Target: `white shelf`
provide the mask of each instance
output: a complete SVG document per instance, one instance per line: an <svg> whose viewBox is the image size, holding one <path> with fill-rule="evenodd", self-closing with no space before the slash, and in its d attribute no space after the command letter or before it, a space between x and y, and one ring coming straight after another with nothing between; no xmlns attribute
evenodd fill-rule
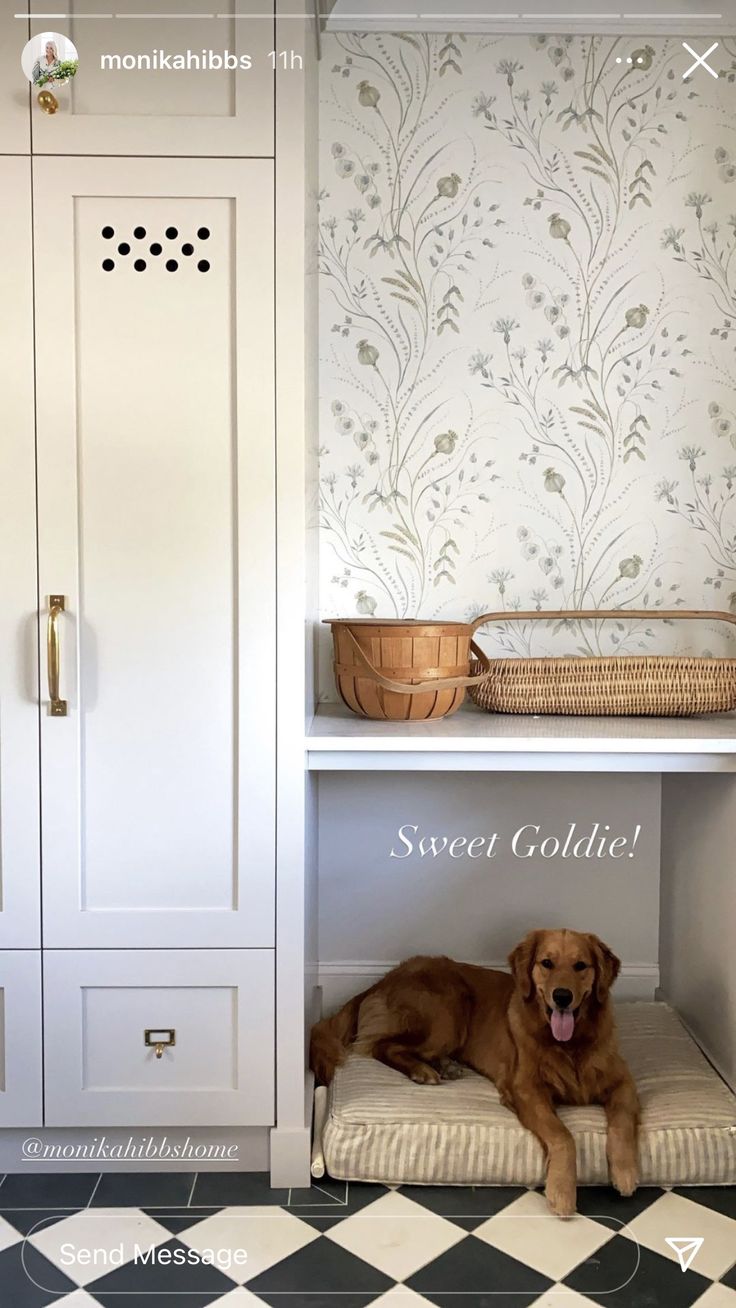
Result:
<svg viewBox="0 0 736 1308"><path fill-rule="evenodd" d="M414 770L711 772L736 772L736 712L693 718L606 718L493 715L469 705L448 718L416 723L386 723L359 718L342 705L321 705L304 742L309 770Z"/></svg>

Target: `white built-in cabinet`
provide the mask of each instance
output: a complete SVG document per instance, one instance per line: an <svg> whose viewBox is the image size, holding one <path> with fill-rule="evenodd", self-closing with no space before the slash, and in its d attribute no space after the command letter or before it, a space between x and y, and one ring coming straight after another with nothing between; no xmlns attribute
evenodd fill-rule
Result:
<svg viewBox="0 0 736 1308"><path fill-rule="evenodd" d="M0 1069L0 1127L37 1127L43 1123L41 956L39 949L2 949L0 953L0 1048L3 1054Z"/></svg>
<svg viewBox="0 0 736 1308"><path fill-rule="evenodd" d="M67 715L52 713L46 668L42 678L41 741L44 945L51 948L273 947L273 938L274 720L273 163L269 160L40 159L34 159L39 570L43 641L50 621L49 596L64 595L64 612L58 615L59 691Z"/></svg>
<svg viewBox="0 0 736 1308"><path fill-rule="evenodd" d="M78 45L86 76L59 92L60 111L52 118L7 85L0 141L0 278L4 416L0 456L0 1126L271 1125L275 1119L275 513L274 128L273 18L172 25L169 45L247 51L258 58L253 75L138 76L116 81L97 72L107 24L74 21L69 33ZM129 19L129 50L151 49L151 26ZM23 45L25 26L5 14L0 21L9 48Z"/></svg>
<svg viewBox="0 0 736 1308"><path fill-rule="evenodd" d="M274 960L272 950L119 950L44 951L45 1006L46 1126L270 1125L273 1121Z"/></svg>
<svg viewBox="0 0 736 1308"><path fill-rule="evenodd" d="M0 454L0 1051L0 1124L16 1126L38 1125L42 1110L39 825L38 685L35 553L34 411L30 158L7 155L0 157L0 248L3 252L0 274L3 394L3 418Z"/></svg>
<svg viewBox="0 0 736 1308"><path fill-rule="evenodd" d="M275 47L273 0L240 0L219 17L190 2L172 7L148 6L159 18L155 22L139 0L115 0L114 27L102 18L91 18L89 0L66 0L63 30L77 48L80 66L79 77L59 94L59 111L52 117L39 113L31 115L34 153L149 156L260 157L274 155L273 61L269 56ZM247 71L230 71L202 64L204 51L211 66L211 55L249 57L252 65ZM161 55L171 58L178 54L186 57L190 67L159 70ZM49 17L31 21L32 34L45 31L54 23ZM33 0L31 11L48 15L50 6L41 0ZM193 17L170 16L184 13L194 9ZM120 67L113 59L120 54Z"/></svg>
<svg viewBox="0 0 736 1308"><path fill-rule="evenodd" d="M38 949L40 941L38 704L39 678L37 643L36 555L34 455L34 396L31 201L31 162L27 156L0 156L0 250L0 298L2 302L0 355L3 377L3 419L0 434L0 676L0 949Z"/></svg>
<svg viewBox="0 0 736 1308"><path fill-rule="evenodd" d="M23 76L20 66L20 54L29 36L29 23L27 18L14 17L14 12L20 11L20 6L8 2L0 6L0 46L7 75L3 77L0 89L0 155L19 153L29 154L30 142L29 85ZM3 189L3 200L6 193Z"/></svg>

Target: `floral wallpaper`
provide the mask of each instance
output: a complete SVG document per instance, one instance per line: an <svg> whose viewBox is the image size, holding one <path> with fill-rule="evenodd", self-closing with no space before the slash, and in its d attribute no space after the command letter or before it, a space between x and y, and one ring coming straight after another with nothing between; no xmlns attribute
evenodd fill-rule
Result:
<svg viewBox="0 0 736 1308"><path fill-rule="evenodd" d="M736 45L721 42L719 80L701 70L683 81L687 58L679 41L569 37L490 37L353 34L327 37L322 62L320 237L321 301L321 601L324 616L471 618L486 610L614 608L621 621L499 622L485 630L491 652L729 651L730 629L627 619L625 609L727 608L736 612Z"/></svg>

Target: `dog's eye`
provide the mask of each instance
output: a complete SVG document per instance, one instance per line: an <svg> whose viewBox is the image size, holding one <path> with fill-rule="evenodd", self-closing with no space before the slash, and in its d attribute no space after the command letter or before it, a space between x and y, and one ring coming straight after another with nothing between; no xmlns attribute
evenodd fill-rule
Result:
<svg viewBox="0 0 736 1308"><path fill-rule="evenodd" d="M584 970L588 967L588 964L583 961L577 961L573 966L573 970L580 972Z"/></svg>
<svg viewBox="0 0 736 1308"><path fill-rule="evenodd" d="M541 966L549 970L553 968L554 965L552 960L548 958L541 960Z"/></svg>

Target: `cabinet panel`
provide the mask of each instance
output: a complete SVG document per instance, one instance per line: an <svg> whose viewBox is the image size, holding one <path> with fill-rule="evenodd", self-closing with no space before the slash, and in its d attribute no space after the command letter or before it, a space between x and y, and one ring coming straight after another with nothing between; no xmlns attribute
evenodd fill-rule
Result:
<svg viewBox="0 0 736 1308"><path fill-rule="evenodd" d="M51 716L43 680L42 763L45 943L53 947L269 946L273 943L274 851L274 609L272 165L265 161L35 160L40 596L64 595L66 611L59 617L61 694L68 703L68 716Z"/></svg>
<svg viewBox="0 0 736 1308"><path fill-rule="evenodd" d="M32 123L34 154L156 155L257 157L273 155L274 70L269 55L274 49L273 0L238 0L237 14L195 16L168 16L157 7L148 16L139 0L116 0L114 16L91 18L88 0L68 0L63 30L77 48L80 66L75 80L58 90L59 110L52 117L33 110ZM232 58L251 58L251 67L232 69ZM31 23L34 34L48 29L50 19ZM35 13L47 12L48 6L35 0Z"/></svg>
<svg viewBox="0 0 736 1308"><path fill-rule="evenodd" d="M261 1125L273 1122L274 966L271 950L193 951L50 951L45 953L46 1085L46 1125ZM162 1037L161 1057L157 1057L155 1040Z"/></svg>
<svg viewBox="0 0 736 1308"><path fill-rule="evenodd" d="M20 6L5 3L0 10L0 48L4 55L4 68L0 96L0 153L30 153L30 85L21 72L20 65L21 52L29 37L29 24L27 18L15 18L14 11L20 11ZM3 195L8 194L3 187Z"/></svg>
<svg viewBox="0 0 736 1308"><path fill-rule="evenodd" d="M41 960L39 951L0 951L0 1127L38 1127L42 1125L41 986Z"/></svg>
<svg viewBox="0 0 736 1308"><path fill-rule="evenodd" d="M0 263L0 353L3 375L3 422L0 450L0 948L33 948L40 943L39 885L38 675L36 576L31 216L30 159L22 156L0 157L0 249L2 256Z"/></svg>

